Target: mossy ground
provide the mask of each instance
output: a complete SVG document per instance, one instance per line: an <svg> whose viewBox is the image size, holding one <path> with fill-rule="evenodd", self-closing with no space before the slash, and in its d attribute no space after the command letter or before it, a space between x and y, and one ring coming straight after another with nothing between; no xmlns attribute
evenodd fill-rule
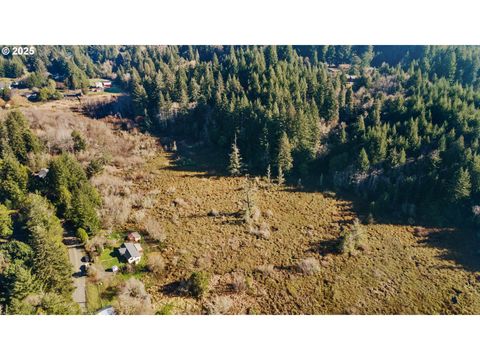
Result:
<svg viewBox="0 0 480 360"><path fill-rule="evenodd" d="M336 247L343 227L349 225L358 214L353 213L351 202L330 196L272 185L260 185L256 197L261 211L270 215L265 221L272 227L270 239L263 239L251 234L238 215L245 179L211 175L207 172L176 168L170 154L160 153L146 165L144 171L154 174L147 183L135 184L145 191L153 189L159 190L152 213L165 227L167 234L166 246L162 253L167 261L167 267L163 275L146 277L148 288L158 305L172 303L176 313L201 313L218 298L229 298L227 313L278 314L419 314L480 313L480 256L476 253L472 234L465 230L429 228L416 229L412 226L381 224L364 225L366 234L365 249L354 256L337 254ZM211 290L205 298L200 300L178 295L171 289L198 269L212 274ZM321 266L317 274L305 275L296 270L297 261L312 257L317 258ZM247 288L241 292L232 291L231 285L235 274L242 274ZM212 209L218 210L220 216L212 217L207 214ZM175 205L176 199L184 199L182 206ZM265 265L273 265L273 269L264 272Z"/></svg>

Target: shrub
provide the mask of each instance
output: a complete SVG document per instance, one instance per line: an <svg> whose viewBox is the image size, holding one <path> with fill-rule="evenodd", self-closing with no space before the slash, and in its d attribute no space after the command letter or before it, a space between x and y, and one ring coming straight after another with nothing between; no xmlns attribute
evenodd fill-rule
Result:
<svg viewBox="0 0 480 360"><path fill-rule="evenodd" d="M320 270L320 266L319 261L315 258L311 257L299 261L297 264L297 270L302 273L306 275L312 275L318 273Z"/></svg>
<svg viewBox="0 0 480 360"><path fill-rule="evenodd" d="M208 292L210 280L210 276L206 273L201 271L192 273L188 281L188 289L191 295L195 297L200 298L204 296Z"/></svg>
<svg viewBox="0 0 480 360"><path fill-rule="evenodd" d="M256 270L261 273L265 275L272 275L274 272L274 266L271 264L264 264L266 265L262 265L258 266Z"/></svg>
<svg viewBox="0 0 480 360"><path fill-rule="evenodd" d="M269 239L271 234L270 229L270 227L267 222L263 222L259 225L250 225L249 229L249 233L264 239Z"/></svg>
<svg viewBox="0 0 480 360"><path fill-rule="evenodd" d="M234 304L232 299L230 297L226 296L216 296L213 300L206 304L205 308L208 314L217 315L224 315L229 313Z"/></svg>
<svg viewBox="0 0 480 360"><path fill-rule="evenodd" d="M90 178L101 173L107 163L107 160L103 157L99 157L101 158L92 159L87 166L86 171L87 177Z"/></svg>
<svg viewBox="0 0 480 360"><path fill-rule="evenodd" d="M100 279L100 272L96 266L92 264L92 265L89 266L87 270L87 276L94 282L98 282Z"/></svg>
<svg viewBox="0 0 480 360"><path fill-rule="evenodd" d="M216 217L220 215L219 211L218 210L213 208L214 209L212 209L208 212L208 216L212 217Z"/></svg>
<svg viewBox="0 0 480 360"><path fill-rule="evenodd" d="M149 254L147 262L147 268L152 272L155 274L158 274L162 272L165 268L165 261L160 253L151 253L153 254Z"/></svg>
<svg viewBox="0 0 480 360"><path fill-rule="evenodd" d="M166 240L166 234L163 227L162 226L158 221L151 217L148 217L145 221L144 219L143 226L146 233L147 233L151 240L161 243Z"/></svg>
<svg viewBox="0 0 480 360"><path fill-rule="evenodd" d="M174 306L172 303L168 303L164 305L156 312L156 315L172 315L173 313Z"/></svg>
<svg viewBox="0 0 480 360"><path fill-rule="evenodd" d="M358 219L355 219L351 227L343 232L341 238L338 249L340 253L344 254L355 255L358 250L364 247L364 233L363 228Z"/></svg>
<svg viewBox="0 0 480 360"><path fill-rule="evenodd" d="M86 150L87 146L86 140L84 138L80 132L76 130L75 130L71 132L71 137L73 141L73 148L74 152L80 152Z"/></svg>
<svg viewBox="0 0 480 360"><path fill-rule="evenodd" d="M82 243L84 245L88 242L89 238L89 237L86 231L82 228L78 228L76 232L76 235L77 237Z"/></svg>
<svg viewBox="0 0 480 360"><path fill-rule="evenodd" d="M120 285L117 291L118 296L118 300L115 306L116 313L123 315L144 314L150 314L153 312L151 299L147 292L146 292L144 284L139 280L135 278L130 278Z"/></svg>
<svg viewBox="0 0 480 360"><path fill-rule="evenodd" d="M232 282L231 286L233 291L238 292L242 292L246 290L247 288L247 284L244 275L237 273L236 272L233 276Z"/></svg>

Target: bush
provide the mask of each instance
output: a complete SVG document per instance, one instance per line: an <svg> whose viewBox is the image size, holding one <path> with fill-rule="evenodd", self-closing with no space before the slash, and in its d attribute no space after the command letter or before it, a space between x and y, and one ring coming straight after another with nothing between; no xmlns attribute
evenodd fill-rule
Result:
<svg viewBox="0 0 480 360"><path fill-rule="evenodd" d="M195 297L200 298L204 296L208 292L210 280L210 276L206 273L201 271L192 273L188 281L188 289L191 295Z"/></svg>
<svg viewBox="0 0 480 360"><path fill-rule="evenodd" d="M250 225L249 228L249 233L258 237L265 239L269 239L271 235L270 226L265 222L260 223L262 224L256 225Z"/></svg>
<svg viewBox="0 0 480 360"><path fill-rule="evenodd" d="M82 243L84 245L88 242L89 238L89 237L86 231L82 228L78 228L76 232L76 235L77 237Z"/></svg>
<svg viewBox="0 0 480 360"><path fill-rule="evenodd" d="M90 266L89 264L87 271L87 275L93 282L97 282L100 280L101 276L99 269L94 265L92 263Z"/></svg>
<svg viewBox="0 0 480 360"><path fill-rule="evenodd" d="M151 314L153 311L150 295L146 292L144 284L139 280L135 278L128 278L118 289L118 300L115 305L115 309L118 314L123 315L146 314Z"/></svg>
<svg viewBox="0 0 480 360"><path fill-rule="evenodd" d="M75 130L71 132L71 137L73 141L73 148L74 152L80 152L86 150L87 146L86 140L84 138L80 132L76 130Z"/></svg>
<svg viewBox="0 0 480 360"><path fill-rule="evenodd" d="M306 275L312 275L318 273L320 270L320 266L319 261L315 258L311 257L299 261L297 264L297 270L302 273Z"/></svg>
<svg viewBox="0 0 480 360"><path fill-rule="evenodd" d="M226 296L216 296L213 300L206 304L205 308L208 314L215 315L222 315L229 314L234 304L233 300L230 297Z"/></svg>
<svg viewBox="0 0 480 360"><path fill-rule="evenodd" d="M162 226L158 221L151 217L148 217L145 221L144 219L143 226L145 231L148 235L151 240L161 243L165 241L166 239L166 234L163 227Z"/></svg>
<svg viewBox="0 0 480 360"><path fill-rule="evenodd" d="M90 178L101 173L103 170L108 161L103 157L99 157L101 158L92 159L87 166L86 171L87 177Z"/></svg>
<svg viewBox="0 0 480 360"><path fill-rule="evenodd" d="M236 273L233 276L232 282L231 286L233 291L240 293L245 291L247 288L247 284L245 278L242 274Z"/></svg>
<svg viewBox="0 0 480 360"><path fill-rule="evenodd" d="M155 274L158 274L162 272L165 268L165 261L160 253L153 253L148 255L147 266L148 270L149 270Z"/></svg>
<svg viewBox="0 0 480 360"><path fill-rule="evenodd" d="M156 312L156 315L172 315L173 313L174 306L172 303L168 303L164 305Z"/></svg>
<svg viewBox="0 0 480 360"><path fill-rule="evenodd" d="M364 247L364 232L361 224L358 219L355 219L351 227L343 232L339 246L338 251L343 254L355 255L358 250Z"/></svg>

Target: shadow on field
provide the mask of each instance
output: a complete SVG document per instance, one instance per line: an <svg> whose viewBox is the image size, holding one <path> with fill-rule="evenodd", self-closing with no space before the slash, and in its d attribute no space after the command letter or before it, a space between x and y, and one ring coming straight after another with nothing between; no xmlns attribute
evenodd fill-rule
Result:
<svg viewBox="0 0 480 360"><path fill-rule="evenodd" d="M314 252L322 256L325 256L329 254L337 254L339 253L338 248L340 243L340 239L333 239L329 240L326 240L315 243L310 249L310 251Z"/></svg>
<svg viewBox="0 0 480 360"><path fill-rule="evenodd" d="M463 229L446 228L442 229L425 229L426 234L419 242L419 246L427 246L436 248L444 251L442 253L439 257L444 260L451 261L467 271L476 272L480 272L480 244L476 241L474 232L468 229Z"/></svg>

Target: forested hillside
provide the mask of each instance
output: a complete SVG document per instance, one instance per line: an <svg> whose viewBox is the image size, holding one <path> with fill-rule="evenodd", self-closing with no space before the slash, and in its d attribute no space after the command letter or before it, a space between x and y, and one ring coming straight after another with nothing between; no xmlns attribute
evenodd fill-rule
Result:
<svg viewBox="0 0 480 360"><path fill-rule="evenodd" d="M92 46L88 47L40 47L35 58L7 60L0 63L0 72L7 76L17 76L27 70L31 72L25 84L45 85L49 74L71 88L86 88L88 77L101 76L110 77L131 94L134 114L145 130L159 134L185 137L202 142L224 157L226 165L232 146L236 146L243 160L241 173L286 177L289 182L353 193L366 201L373 216L385 215L410 222L425 220L441 223L475 220L476 212L471 209L479 203L480 161L478 154L480 48L468 46L206 46L111 47Z"/></svg>
<svg viewBox="0 0 480 360"><path fill-rule="evenodd" d="M59 219L63 218L75 229L93 234L99 227L96 209L100 200L95 190L86 180L85 171L72 155L64 154L48 160L43 145L31 131L28 122L23 114L17 111L9 112L4 122L0 122L0 222L1 226L0 241L0 302L6 313L19 314L67 314L80 312L77 306L71 299L73 288L71 281L72 268L67 255L67 249L63 244L64 230ZM49 167L47 179L50 186L46 187L46 181L36 173L45 167Z"/></svg>

